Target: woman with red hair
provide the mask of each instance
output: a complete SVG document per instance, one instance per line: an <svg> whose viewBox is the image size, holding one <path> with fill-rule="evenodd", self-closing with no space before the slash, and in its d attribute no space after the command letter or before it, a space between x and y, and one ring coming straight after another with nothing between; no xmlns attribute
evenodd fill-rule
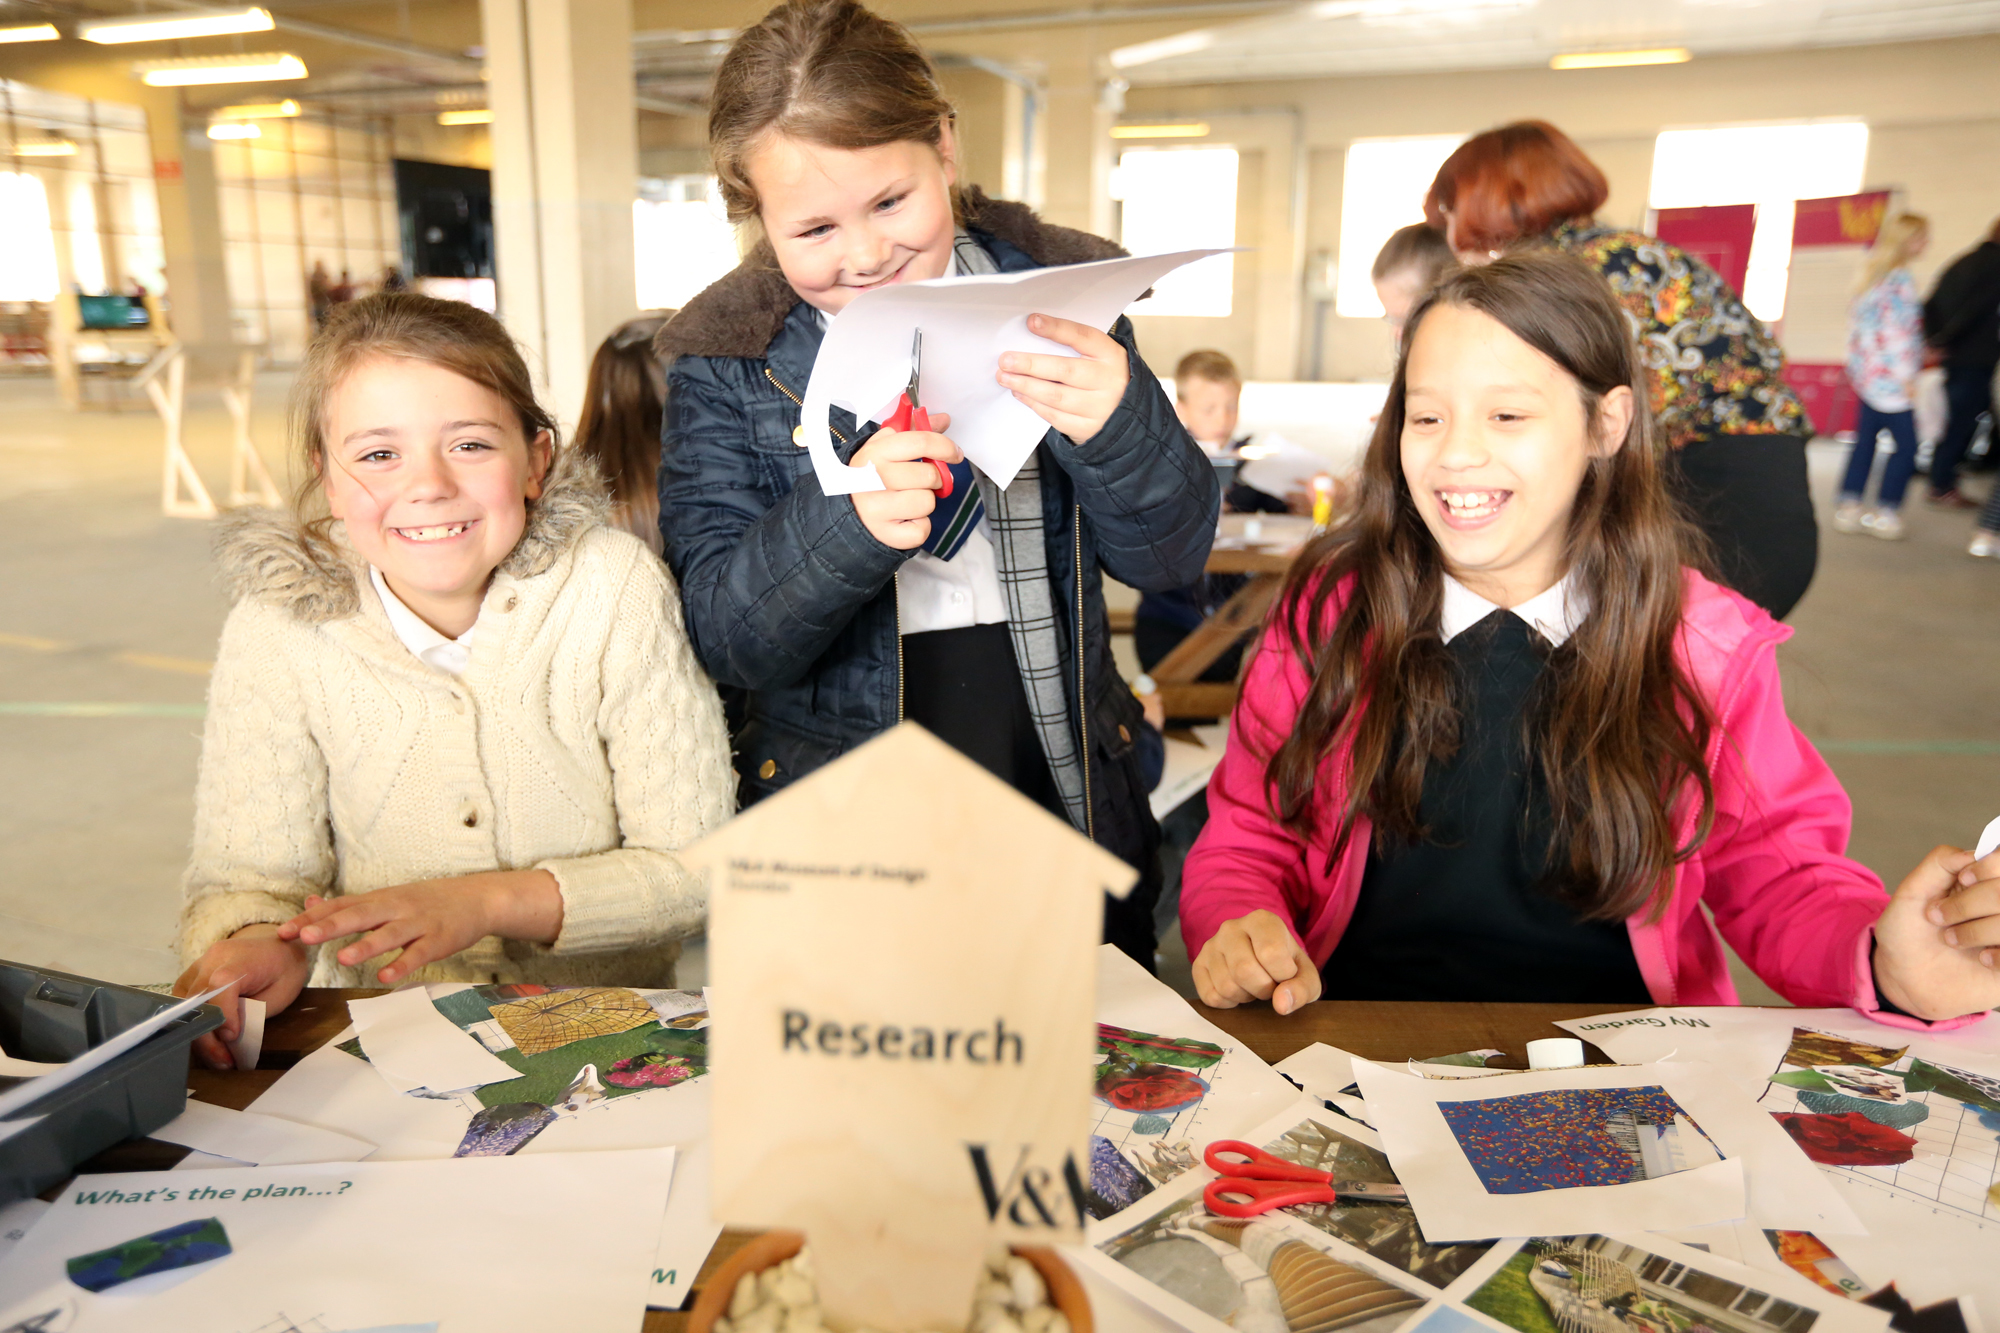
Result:
<svg viewBox="0 0 2000 1333"><path fill-rule="evenodd" d="M1605 175L1570 138L1546 122L1524 120L1468 138L1442 165L1424 202L1427 221L1443 232L1462 263L1483 264L1516 247L1553 247L1576 255L1606 276L1638 338L1655 418L1673 453L1670 474L1682 499L1712 543L1724 580L1781 620L1794 607L1811 581L1817 557L1817 530L1807 485L1805 449L1813 429L1798 399L1784 381L1784 357L1774 338L1725 280L1704 262L1653 236L1597 225L1594 216L1609 194Z"/></svg>

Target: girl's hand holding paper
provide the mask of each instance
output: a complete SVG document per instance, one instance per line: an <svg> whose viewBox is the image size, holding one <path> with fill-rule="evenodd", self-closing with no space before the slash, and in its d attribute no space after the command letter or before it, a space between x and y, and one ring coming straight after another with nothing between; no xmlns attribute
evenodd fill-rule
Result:
<svg viewBox="0 0 2000 1333"><path fill-rule="evenodd" d="M221 984L229 987L210 1001L224 1013L223 1027L196 1039L192 1052L208 1067L225 1071L235 1067L228 1044L242 1032L241 997L262 999L272 1014L281 1011L296 999L308 979L308 962L305 948L280 936L280 928L266 922L247 926L212 946L174 982L173 994L183 997L198 995Z"/></svg>
<svg viewBox="0 0 2000 1333"><path fill-rule="evenodd" d="M1899 886L1874 928L1874 969L1883 997L1911 1015L1935 1019L1974 1013L2000 1006L2000 852L1976 860L1973 853L1942 845L1926 857Z"/></svg>
<svg viewBox="0 0 2000 1333"><path fill-rule="evenodd" d="M505 939L553 943L560 933L563 913L561 890L552 874L538 870L499 871L407 884L329 899L309 896L306 910L277 928L282 938L313 946L360 932L369 933L339 950L336 961L351 968L396 948L403 952L376 974L382 985L395 985L426 964L449 957L491 935Z"/></svg>
<svg viewBox="0 0 2000 1333"><path fill-rule="evenodd" d="M1037 313L1028 317L1029 331L1075 350L1077 357L1009 351L1000 357L997 381L1045 421L1073 441L1085 444L1102 430L1123 397L1130 375L1126 349L1102 330L1074 321Z"/></svg>

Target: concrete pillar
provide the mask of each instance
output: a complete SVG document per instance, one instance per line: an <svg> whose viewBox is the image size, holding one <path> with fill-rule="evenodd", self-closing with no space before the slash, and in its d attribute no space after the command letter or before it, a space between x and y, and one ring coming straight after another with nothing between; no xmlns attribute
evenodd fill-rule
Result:
<svg viewBox="0 0 2000 1333"><path fill-rule="evenodd" d="M501 317L528 352L544 384L549 406L563 423L574 424L583 402L588 364L599 342L636 311L632 217L638 171L631 41L631 0L482 0L490 104L497 291Z"/></svg>
<svg viewBox="0 0 2000 1333"><path fill-rule="evenodd" d="M149 134L153 145L155 188L160 217L171 328L188 350L190 377L210 381L233 371L236 361L219 192L212 142L206 136L206 115L187 115L178 89L160 89L147 103ZM107 280L117 285L124 275L107 271Z"/></svg>
<svg viewBox="0 0 2000 1333"><path fill-rule="evenodd" d="M1074 46L1049 60L1045 115L1039 119L1045 147L1039 158L1044 170L1041 184L1042 212L1049 221L1114 239L1109 184L1112 150L1110 131L1119 107L1119 92L1100 68L1094 37L1080 35Z"/></svg>

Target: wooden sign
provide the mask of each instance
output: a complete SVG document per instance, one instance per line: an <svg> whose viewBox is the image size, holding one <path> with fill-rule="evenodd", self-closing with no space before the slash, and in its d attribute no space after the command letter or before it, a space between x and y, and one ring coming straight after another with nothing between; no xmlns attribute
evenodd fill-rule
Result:
<svg viewBox="0 0 2000 1333"><path fill-rule="evenodd" d="M1057 1243L1080 1238L1102 895L1128 892L1136 872L916 725L905 723L753 808L681 855L709 872L714 1216L731 1225L800 1227L813 1247L823 1309L836 1326L961 1330L967 1323L983 1250L992 1239Z"/></svg>

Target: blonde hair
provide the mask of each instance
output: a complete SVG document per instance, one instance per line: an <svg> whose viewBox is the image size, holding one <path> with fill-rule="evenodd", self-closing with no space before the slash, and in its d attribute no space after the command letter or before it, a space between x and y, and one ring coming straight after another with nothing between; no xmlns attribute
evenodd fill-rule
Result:
<svg viewBox="0 0 2000 1333"><path fill-rule="evenodd" d="M327 449L326 418L329 399L344 379L361 363L373 357L401 358L429 363L464 377L499 396L515 414L526 441L531 444L539 433L548 432L552 452L560 436L557 422L537 401L530 374L517 345L495 317L467 303L435 298L411 292L382 292L335 306L308 348L294 384L289 411L291 437L299 454L301 482L293 498L293 512L309 538L324 543L330 518L318 511Z"/></svg>
<svg viewBox="0 0 2000 1333"><path fill-rule="evenodd" d="M913 140L941 150L944 129L956 116L928 58L905 28L851 0L788 0L738 36L717 70L711 96L708 135L711 159L731 222L754 219L761 204L746 172L748 157L767 135L775 133L831 148L862 149ZM963 215L957 190L953 191L954 214Z"/></svg>
<svg viewBox="0 0 2000 1333"><path fill-rule="evenodd" d="M1897 215L1884 223L1868 253L1857 287L1857 292L1867 292L1884 280L1891 272L1907 263L1914 249L1928 233L1929 223L1925 216L1908 212Z"/></svg>

